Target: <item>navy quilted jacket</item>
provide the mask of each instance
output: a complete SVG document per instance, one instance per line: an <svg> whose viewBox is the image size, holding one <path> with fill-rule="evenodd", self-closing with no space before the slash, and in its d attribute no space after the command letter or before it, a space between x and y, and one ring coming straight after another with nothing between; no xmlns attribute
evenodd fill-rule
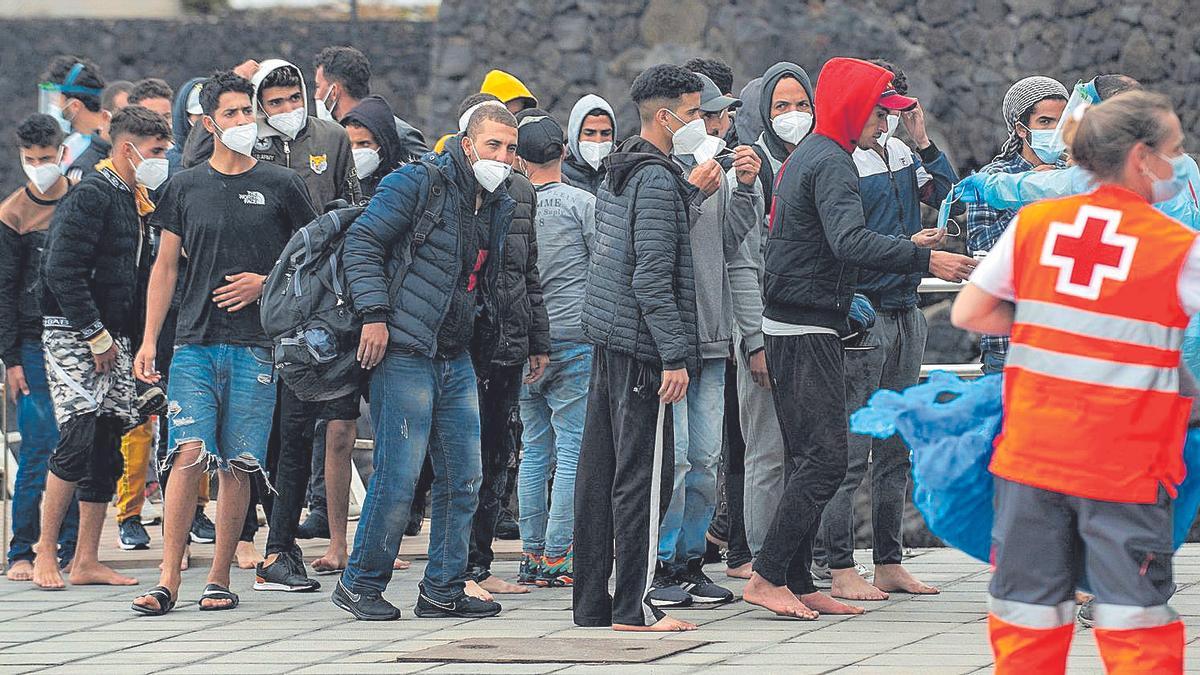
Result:
<svg viewBox="0 0 1200 675"><path fill-rule="evenodd" d="M398 272L429 191L429 177L424 164L414 162L403 166L382 179L372 200L347 231L342 259L357 312L368 322L387 320L392 346L434 357L437 352L437 339L448 311L455 286L462 273L463 257L460 247L466 245L459 233L469 214L474 212L477 183L460 148L452 143L443 154L429 154L424 157L438 167L445 178L446 193L441 223L433 228L424 244L416 248L412 262L400 281L395 297L390 296L390 287ZM503 259L503 245L512 219L515 203L502 188L485 196L479 215L489 221L489 255L482 271L489 281L481 285L485 293L494 288L499 265L492 262ZM485 296L484 302L492 304L496 299Z"/></svg>
<svg viewBox="0 0 1200 675"><path fill-rule="evenodd" d="M608 173L596 196L596 228L586 287L583 320L585 335L592 343L666 369L695 368L699 365L699 344L694 273L689 233L694 187L684 181L680 168L648 141L634 135L603 161Z"/></svg>

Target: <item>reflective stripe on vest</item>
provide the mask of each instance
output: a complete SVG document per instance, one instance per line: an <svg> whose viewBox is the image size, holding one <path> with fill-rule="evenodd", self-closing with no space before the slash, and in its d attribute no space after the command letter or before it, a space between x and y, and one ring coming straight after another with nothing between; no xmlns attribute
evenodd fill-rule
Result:
<svg viewBox="0 0 1200 675"><path fill-rule="evenodd" d="M1023 344L1010 344L1007 365L1016 368L1020 368L1039 374L1093 385L1169 393L1177 393L1179 389L1179 374L1177 368L1121 363L1084 356L1061 353Z"/></svg>
<svg viewBox="0 0 1200 675"><path fill-rule="evenodd" d="M1074 600L1065 601L1056 605L1041 605L997 598L989 596L989 613L1007 623L1022 627L1040 629L1049 629L1074 624L1076 608Z"/></svg>
<svg viewBox="0 0 1200 675"><path fill-rule="evenodd" d="M1178 350L1182 342L1184 329L1170 327L1153 322L1110 315L1043 301L1023 300L1016 308L1015 323L1029 324L1097 338L1150 347Z"/></svg>
<svg viewBox="0 0 1200 675"><path fill-rule="evenodd" d="M1094 608L1095 627L1118 630L1143 629L1167 625L1179 620L1179 616L1176 611L1166 604L1147 607L1099 603L1095 603Z"/></svg>

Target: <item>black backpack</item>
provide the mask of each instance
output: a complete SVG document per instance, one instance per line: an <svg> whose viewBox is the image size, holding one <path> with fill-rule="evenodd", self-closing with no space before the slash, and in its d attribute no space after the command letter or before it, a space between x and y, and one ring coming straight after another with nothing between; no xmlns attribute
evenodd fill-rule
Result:
<svg viewBox="0 0 1200 675"><path fill-rule="evenodd" d="M260 303L260 317L263 328L273 342L275 367L294 394L301 400L315 402L335 399L359 390L362 372L357 357L362 320L354 311L349 286L341 260L345 235L350 225L364 211L363 206L332 210L317 218L292 236L266 280ZM429 188L401 264L390 284L390 297L394 298L417 248L424 243L430 231L440 222L445 196L444 177L436 166L422 159L430 177Z"/></svg>

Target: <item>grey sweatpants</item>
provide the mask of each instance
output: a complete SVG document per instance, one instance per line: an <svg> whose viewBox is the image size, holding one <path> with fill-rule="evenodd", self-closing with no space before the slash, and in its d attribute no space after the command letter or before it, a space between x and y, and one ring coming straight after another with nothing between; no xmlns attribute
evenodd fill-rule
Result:
<svg viewBox="0 0 1200 675"><path fill-rule="evenodd" d="M854 568L854 511L853 496L871 466L871 518L873 537L873 563L878 564L899 564L902 559L901 529L910 469L909 451L898 435L878 440L852 433L849 437L849 457L847 475L824 512L814 554L814 560L825 562L832 570ZM845 380L847 417L863 407L872 394L881 389L902 390L917 383L928 333L926 319L918 307L903 310L879 312L865 344L876 349L846 351Z"/></svg>
<svg viewBox="0 0 1200 675"><path fill-rule="evenodd" d="M753 382L743 343L739 340L735 350L737 357L737 385L741 428L745 442L744 515L746 538L751 554L757 557L777 511L784 487L785 473L784 469L785 453L782 434L770 389L762 388Z"/></svg>

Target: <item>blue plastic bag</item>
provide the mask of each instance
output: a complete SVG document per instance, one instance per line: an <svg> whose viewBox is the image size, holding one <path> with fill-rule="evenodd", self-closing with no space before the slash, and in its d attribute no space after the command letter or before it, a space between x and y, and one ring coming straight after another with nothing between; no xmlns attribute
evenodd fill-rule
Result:
<svg viewBox="0 0 1200 675"><path fill-rule="evenodd" d="M900 392L881 390L872 396L866 407L852 414L850 426L852 432L884 439L898 433L910 449L912 459L913 501L931 531L942 540L981 561L989 562L993 519L993 477L988 470L995 441L1002 425L1001 375L996 374L969 381L943 371L935 371L927 381ZM1173 536L1176 549L1183 543L1200 507L1200 428L1189 430L1183 454L1188 475L1179 487L1174 506Z"/></svg>

